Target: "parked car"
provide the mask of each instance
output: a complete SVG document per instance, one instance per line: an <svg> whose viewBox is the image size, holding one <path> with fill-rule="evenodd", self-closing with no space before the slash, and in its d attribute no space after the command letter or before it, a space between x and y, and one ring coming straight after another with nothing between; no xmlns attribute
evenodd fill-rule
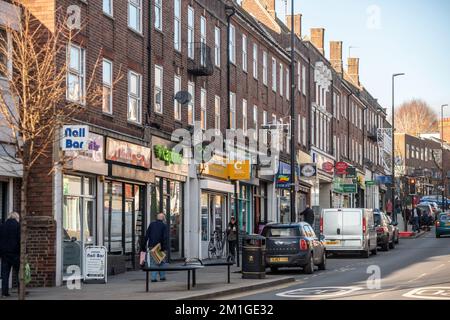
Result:
<svg viewBox="0 0 450 320"><path fill-rule="evenodd" d="M423 202L420 202L419 205L430 205L433 213L433 218L436 219L441 211L442 211L439 207L436 202L432 202L427 201Z"/></svg>
<svg viewBox="0 0 450 320"><path fill-rule="evenodd" d="M285 224L273 223L266 225L262 232L262 236L266 237L266 254L265 259L266 267L270 267L272 271L276 271L281 267L302 267L304 272L311 275L314 271L315 266L319 266L319 270L325 270L326 266L326 250L324 245L321 240L317 237L313 229L308 223L301 222L299 223Z"/></svg>
<svg viewBox="0 0 450 320"><path fill-rule="evenodd" d="M433 210L430 204L420 204L416 206L421 212L421 223L422 227L424 227L428 229L434 224L435 219L433 216Z"/></svg>
<svg viewBox="0 0 450 320"><path fill-rule="evenodd" d="M440 238L443 235L450 235L450 213L441 213L436 220L436 238Z"/></svg>
<svg viewBox="0 0 450 320"><path fill-rule="evenodd" d="M386 215L386 216L388 219L389 225L391 226L392 232L394 236L394 244L399 244L399 240L400 238L399 233L400 235L400 230L398 226L398 222L394 222L391 218L390 216Z"/></svg>
<svg viewBox="0 0 450 320"><path fill-rule="evenodd" d="M346 208L344 209L324 209L321 214L320 225L320 231L324 241L327 251L334 254L339 253L360 253L363 257L368 258L371 254L377 254L377 234L375 228L373 211L370 209Z"/></svg>
<svg viewBox="0 0 450 320"><path fill-rule="evenodd" d="M377 245L380 246L383 251L388 251L395 248L395 243L394 232L393 232L389 221L389 217L383 212L379 211L374 211L373 215L375 223L375 228L377 232Z"/></svg>

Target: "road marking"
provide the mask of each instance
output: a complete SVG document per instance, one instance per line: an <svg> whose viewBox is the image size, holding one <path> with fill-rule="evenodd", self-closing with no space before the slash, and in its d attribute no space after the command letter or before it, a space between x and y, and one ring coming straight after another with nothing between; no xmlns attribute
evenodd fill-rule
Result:
<svg viewBox="0 0 450 320"><path fill-rule="evenodd" d="M377 297L385 293L386 292L382 291L378 293L371 296L372 297Z"/></svg>
<svg viewBox="0 0 450 320"><path fill-rule="evenodd" d="M427 275L427 273L424 273L422 274L418 277L414 279L408 281L408 283L410 283L418 280Z"/></svg>
<svg viewBox="0 0 450 320"><path fill-rule="evenodd" d="M432 270L436 270L441 268L445 266L445 264L442 264L436 267L432 268Z"/></svg>
<svg viewBox="0 0 450 320"><path fill-rule="evenodd" d="M304 288L292 290L281 293L276 294L276 296L288 298L325 298L336 297L345 295L364 289L360 287L313 287L311 288Z"/></svg>
<svg viewBox="0 0 450 320"><path fill-rule="evenodd" d="M423 288L418 288L403 294L403 297L410 298L422 299L441 300L450 300L450 287L425 287Z"/></svg>

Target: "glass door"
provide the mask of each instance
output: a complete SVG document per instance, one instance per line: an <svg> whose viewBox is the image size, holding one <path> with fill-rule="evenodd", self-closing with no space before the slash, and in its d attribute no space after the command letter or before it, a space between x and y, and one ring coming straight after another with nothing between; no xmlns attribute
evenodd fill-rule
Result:
<svg viewBox="0 0 450 320"><path fill-rule="evenodd" d="M183 255L182 240L183 236L182 229L182 186L180 182L172 181L170 183L170 210L169 214L170 236L170 255L171 259L181 259Z"/></svg>

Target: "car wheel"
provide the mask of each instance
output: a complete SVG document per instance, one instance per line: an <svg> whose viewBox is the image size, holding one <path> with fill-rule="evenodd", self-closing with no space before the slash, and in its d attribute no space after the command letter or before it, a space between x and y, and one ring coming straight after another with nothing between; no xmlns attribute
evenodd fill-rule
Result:
<svg viewBox="0 0 450 320"><path fill-rule="evenodd" d="M313 274L314 272L314 268L313 253L311 253L311 255L309 263L303 267L303 270L305 274Z"/></svg>
<svg viewBox="0 0 450 320"><path fill-rule="evenodd" d="M321 264L320 263L318 267L319 269L320 270L326 270L326 259L327 255L325 251L324 251Z"/></svg>
<svg viewBox="0 0 450 320"><path fill-rule="evenodd" d="M441 235L437 233L436 234L436 238L441 238Z"/></svg>
<svg viewBox="0 0 450 320"><path fill-rule="evenodd" d="M369 247L367 250L362 252L362 257L365 258L369 258L370 254L370 252Z"/></svg>
<svg viewBox="0 0 450 320"><path fill-rule="evenodd" d="M395 244L399 244L399 235L398 233L396 239Z"/></svg>
<svg viewBox="0 0 450 320"><path fill-rule="evenodd" d="M383 251L389 251L389 240L388 240L381 246Z"/></svg>
<svg viewBox="0 0 450 320"><path fill-rule="evenodd" d="M278 272L278 267L270 267L272 273L274 273Z"/></svg>
<svg viewBox="0 0 450 320"><path fill-rule="evenodd" d="M374 255L377 255L378 250L376 246L375 249L374 249L370 252Z"/></svg>
<svg viewBox="0 0 450 320"><path fill-rule="evenodd" d="M389 243L389 247L390 249L394 249L395 247L395 239L393 238L391 243Z"/></svg>

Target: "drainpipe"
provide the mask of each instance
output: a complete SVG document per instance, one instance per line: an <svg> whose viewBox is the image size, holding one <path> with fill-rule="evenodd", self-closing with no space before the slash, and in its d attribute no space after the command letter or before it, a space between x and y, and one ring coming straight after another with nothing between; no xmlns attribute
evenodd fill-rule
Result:
<svg viewBox="0 0 450 320"><path fill-rule="evenodd" d="M152 18L152 10L153 6L151 1L149 1L148 22L149 20L148 37L147 51L148 57L147 61L148 65L148 71L147 69L148 77L148 83L147 90L148 88L147 101L147 112L145 124L145 128L149 128L150 126L150 119L152 104L152 80L151 82L152 76L151 78L152 72L152 53L151 49L152 41L152 33L153 29ZM144 134L145 136L145 132L144 130Z"/></svg>

